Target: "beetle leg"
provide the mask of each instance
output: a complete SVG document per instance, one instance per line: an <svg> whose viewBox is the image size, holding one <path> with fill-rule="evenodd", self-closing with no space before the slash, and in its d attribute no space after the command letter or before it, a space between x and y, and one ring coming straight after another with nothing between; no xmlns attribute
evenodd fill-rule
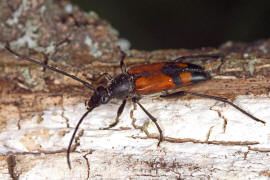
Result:
<svg viewBox="0 0 270 180"><path fill-rule="evenodd" d="M119 117L120 117L124 109L126 103L126 99L125 98L122 102L122 103L118 109L117 114L117 118L116 116L115 122L114 122L107 127L105 128L101 128L101 130L106 130L111 128L117 125L119 121Z"/></svg>
<svg viewBox="0 0 270 180"><path fill-rule="evenodd" d="M111 75L108 73L104 73L100 76L107 78L106 79L110 81L111 80L113 79Z"/></svg>
<svg viewBox="0 0 270 180"><path fill-rule="evenodd" d="M157 119L150 114L139 102L137 98L132 98L132 100L135 104L136 102L146 114L154 123L156 126L158 130L160 135L158 145L158 147L163 140L163 134L161 129L157 122Z"/></svg>
<svg viewBox="0 0 270 180"><path fill-rule="evenodd" d="M121 56L120 65L122 72L123 73L127 73L125 63L124 65L124 60L126 56L125 51L124 53L121 49Z"/></svg>
<svg viewBox="0 0 270 180"><path fill-rule="evenodd" d="M185 91L180 91L178 92L177 92L171 94L163 95L159 96L165 98L170 98L182 96L189 94L190 95L201 97L205 98L212 99L226 103L232 106L244 114L256 121L261 123L265 124L266 122L255 117L249 113L244 110L233 103L231 102L226 98L215 96L208 95L191 92Z"/></svg>
<svg viewBox="0 0 270 180"><path fill-rule="evenodd" d="M86 78L89 80L95 83L96 84L98 84L102 83L102 82L105 78L107 82L112 80L113 79L112 76L108 73L104 73L102 74L96 78Z"/></svg>
<svg viewBox="0 0 270 180"><path fill-rule="evenodd" d="M152 54L147 54L147 56L145 60L145 64L151 64L150 60L154 57L153 56Z"/></svg>
<svg viewBox="0 0 270 180"><path fill-rule="evenodd" d="M168 93L168 91L165 91L165 93L159 96L162 98L172 98L184 96L187 94L185 91L181 91L172 93Z"/></svg>
<svg viewBox="0 0 270 180"><path fill-rule="evenodd" d="M186 59L199 58L217 58L224 57L224 54L203 54L199 55L183 56L176 58L178 59L172 60L175 62L181 62Z"/></svg>

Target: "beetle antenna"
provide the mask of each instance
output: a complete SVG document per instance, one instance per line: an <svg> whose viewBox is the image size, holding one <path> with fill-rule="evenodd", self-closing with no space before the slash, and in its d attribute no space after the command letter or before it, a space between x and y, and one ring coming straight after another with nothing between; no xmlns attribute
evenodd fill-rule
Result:
<svg viewBox="0 0 270 180"><path fill-rule="evenodd" d="M85 81L73 75L72 75L60 70L53 67L40 62L37 60L35 60L26 56L20 54L16 52L11 49L10 48L9 43L6 43L5 49L6 49L12 54L22 59L30 62L41 66L50 70L54 71L63 75L71 78L82 83L82 84L90 89L93 89L91 90L95 91L95 89L92 85Z"/></svg>
<svg viewBox="0 0 270 180"><path fill-rule="evenodd" d="M78 122L75 128L69 143L67 150L67 154L66 159L67 157L67 163L69 167L69 169L71 169L70 156L70 154L72 143L78 130L80 125L84 119L95 107L92 107L86 111Z"/></svg>

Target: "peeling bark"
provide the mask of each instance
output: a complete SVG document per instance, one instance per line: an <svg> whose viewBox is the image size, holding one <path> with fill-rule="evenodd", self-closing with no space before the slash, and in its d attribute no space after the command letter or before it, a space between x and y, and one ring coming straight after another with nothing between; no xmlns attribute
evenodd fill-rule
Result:
<svg viewBox="0 0 270 180"><path fill-rule="evenodd" d="M181 49L177 50L164 50L148 52L133 50L128 51L129 56L125 59L125 63L129 66L145 63L168 61L183 55L224 53L225 57L217 60L207 59L186 60L205 67L214 78L210 81L182 89L205 94L226 97L255 116L267 122L265 125L256 122L229 106L219 102L190 96L167 100L155 97L147 97L140 102L156 117L164 133L165 138L160 147L157 147L158 132L153 124L141 110L129 102L120 119L120 123L112 129L106 130L99 130L113 122L121 102L114 100L108 104L99 107L88 116L84 121L77 136L71 155L72 170L68 169L66 162L66 149L75 125L85 111L84 101L92 95L92 91L68 78L21 60L8 53L2 48L0 52L0 66L1 70L0 81L1 96L0 101L0 143L1 158L0 179L16 178L25 179L29 177L39 179L53 178L57 179L76 178L84 179L93 178L185 178L253 179L261 177L270 178L270 144L269 137L270 101L269 97L270 81L270 40L264 40L248 44L229 42L217 49L213 48L205 48L194 50ZM11 42L12 48L21 53L44 62L86 80L98 78L103 72L107 72L114 76L120 72L119 63L120 54L116 46L117 38L109 24L93 15L84 13L77 9L71 14L63 11L68 2L60 1L56 4L52 1L30 1L28 5L13 2L12 9L6 0L0 3L1 8L8 7L0 17L3 28L1 30L2 40ZM28 43L22 44L18 42L25 32L17 26L22 24L26 31L30 22L35 26L40 26L39 30L32 40L37 43L33 46ZM18 22L7 26L8 21L14 20L15 13L21 6L23 10ZM29 17L28 13L42 10L42 6L50 10L46 12L46 17L39 15ZM55 48L49 53L51 42ZM57 26L58 28L45 28L46 24L49 27ZM111 41L103 46L107 39ZM57 8L51 13L52 8Z"/></svg>

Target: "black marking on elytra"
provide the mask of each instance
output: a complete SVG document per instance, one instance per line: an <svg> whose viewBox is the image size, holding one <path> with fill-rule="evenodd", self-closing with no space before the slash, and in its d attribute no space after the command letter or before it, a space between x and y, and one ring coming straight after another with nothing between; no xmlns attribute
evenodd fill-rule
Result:
<svg viewBox="0 0 270 180"><path fill-rule="evenodd" d="M162 67L160 71L165 74L171 78L172 78L173 81L175 85L179 85L182 84L182 81L180 77L179 76L180 73L183 72L184 68L182 68L176 65L176 63L172 62L169 62L165 63L163 67Z"/></svg>

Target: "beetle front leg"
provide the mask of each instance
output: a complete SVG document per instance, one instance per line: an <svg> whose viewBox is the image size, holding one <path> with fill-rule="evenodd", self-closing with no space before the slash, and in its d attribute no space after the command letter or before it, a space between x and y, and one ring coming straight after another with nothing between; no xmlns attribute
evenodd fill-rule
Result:
<svg viewBox="0 0 270 180"><path fill-rule="evenodd" d="M116 116L115 122L114 122L107 127L105 128L99 128L102 130L106 130L111 128L117 125L119 121L119 119L124 109L126 103L126 99L125 98L122 102L122 103L118 109L117 114L117 118Z"/></svg>
<svg viewBox="0 0 270 180"><path fill-rule="evenodd" d="M95 84L99 84L103 82L105 79L107 82L112 80L113 79L111 75L108 73L104 73L100 75L96 78L86 78L89 80L95 83Z"/></svg>

